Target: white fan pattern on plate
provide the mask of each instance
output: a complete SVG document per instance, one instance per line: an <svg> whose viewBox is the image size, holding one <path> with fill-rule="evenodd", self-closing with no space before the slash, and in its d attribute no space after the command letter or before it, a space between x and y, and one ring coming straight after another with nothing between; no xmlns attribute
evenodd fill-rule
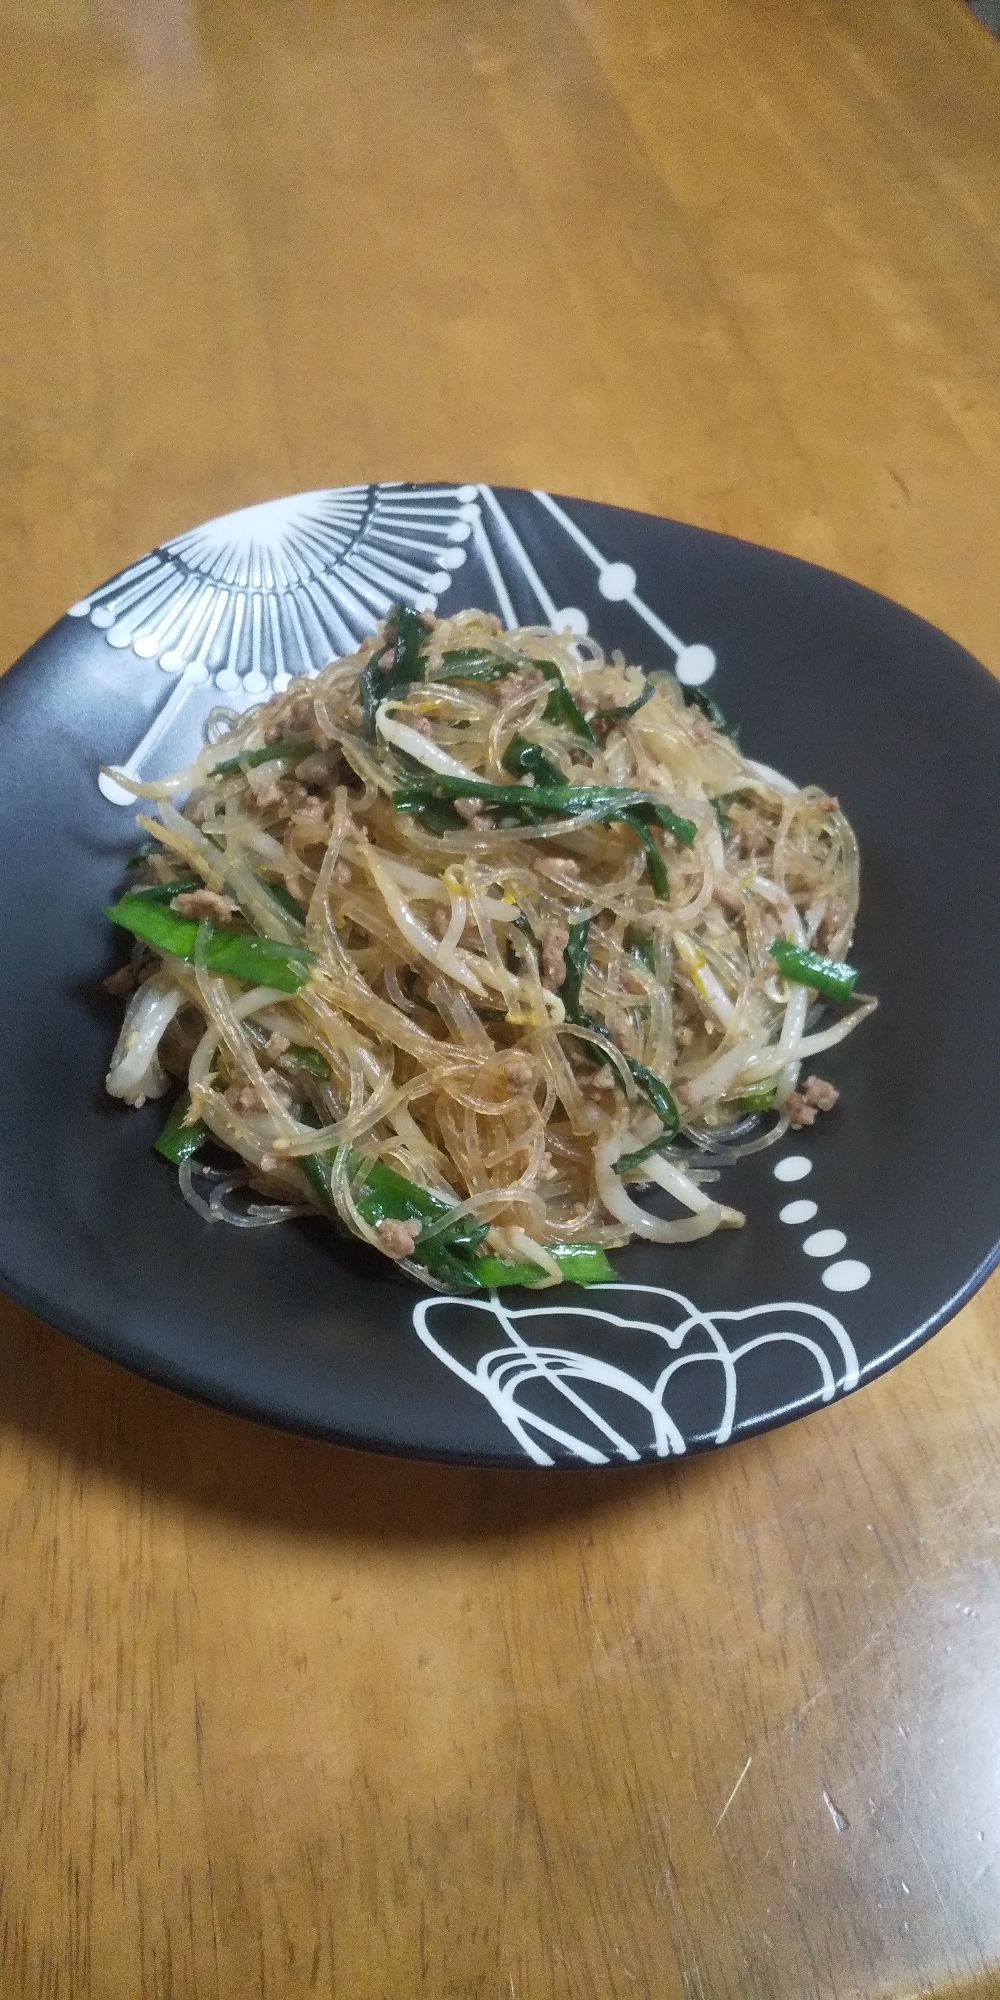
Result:
<svg viewBox="0 0 1000 2000"><path fill-rule="evenodd" d="M316 491L269 501L213 520L170 541L70 608L69 616L89 619L112 646L157 663L178 682L123 770L137 779L194 690L201 687L203 712L215 701L209 683L236 709L287 687L292 677L316 674L331 658L354 651L397 599L433 610L465 559L478 511L476 487L381 485ZM105 773L100 788L114 803L131 804L132 794Z"/></svg>
<svg viewBox="0 0 1000 2000"><path fill-rule="evenodd" d="M828 1309L799 1302L782 1302L726 1311L701 1310L682 1294L664 1287L621 1284L596 1286L589 1295L602 1305L548 1304L511 1310L494 1294L489 1301L448 1296L423 1300L413 1311L414 1328L425 1347L486 1400L529 1459L542 1466L567 1457L592 1465L682 1454L689 1448L680 1418L670 1412L670 1391L681 1370L693 1367L719 1373L719 1414L710 1442L725 1444L739 1421L740 1365L761 1348L783 1344L801 1350L815 1370L816 1388L806 1400L825 1403L857 1386L860 1368L853 1344L841 1322ZM598 1325L615 1336L647 1336L647 1366L642 1374L573 1347L541 1342L536 1335L566 1321ZM665 1319L629 1316L602 1302L621 1294L649 1300ZM746 1336L730 1346L722 1326L746 1328ZM621 1424L628 1413L639 1422L628 1435ZM530 1322L542 1322L530 1340L521 1329ZM483 1316L480 1330L467 1318L470 1313ZM496 1328L503 1344L492 1344ZM663 1363L662 1347L673 1357Z"/></svg>

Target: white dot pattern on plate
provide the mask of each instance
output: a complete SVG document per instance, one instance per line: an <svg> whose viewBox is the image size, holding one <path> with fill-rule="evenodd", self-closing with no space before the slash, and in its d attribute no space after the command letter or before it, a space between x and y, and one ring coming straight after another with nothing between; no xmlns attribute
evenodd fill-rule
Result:
<svg viewBox="0 0 1000 2000"><path fill-rule="evenodd" d="M715 655L711 648L703 644L694 644L683 648L677 657L675 665L675 675L682 685L691 686L701 685L713 675L716 665Z"/></svg>
<svg viewBox="0 0 1000 2000"><path fill-rule="evenodd" d="M817 1202L811 1200L801 1199L786 1204L779 1212L779 1220L788 1225L802 1225L812 1220L818 1212Z"/></svg>
<svg viewBox="0 0 1000 2000"><path fill-rule="evenodd" d="M815 1232L804 1240L802 1247L806 1254L815 1258L824 1258L836 1255L845 1248L847 1240L845 1234L839 1230L831 1228Z"/></svg>
<svg viewBox="0 0 1000 2000"><path fill-rule="evenodd" d="M629 597L636 587L637 579L635 570L629 565L623 562L612 562L604 567L598 575L598 587L602 595L610 601L621 601Z"/></svg>
<svg viewBox="0 0 1000 2000"><path fill-rule="evenodd" d="M853 1291L861 1288L869 1282L871 1275L869 1267L862 1261L848 1258L840 1260L827 1267L822 1274L822 1281L829 1289L840 1292Z"/></svg>
<svg viewBox="0 0 1000 2000"><path fill-rule="evenodd" d="M802 1241L803 1252L814 1259L834 1259L821 1274L823 1284L832 1291L847 1292L862 1289L871 1279L871 1269L859 1259L839 1257L839 1253L847 1247L847 1237L841 1229L827 1228L814 1231ZM773 1168L774 1177L780 1182L789 1183L804 1179L812 1170L813 1163L806 1155L792 1154L778 1161ZM799 1199L786 1203L779 1211L779 1219L788 1226L806 1225L818 1215L818 1203L810 1199Z"/></svg>

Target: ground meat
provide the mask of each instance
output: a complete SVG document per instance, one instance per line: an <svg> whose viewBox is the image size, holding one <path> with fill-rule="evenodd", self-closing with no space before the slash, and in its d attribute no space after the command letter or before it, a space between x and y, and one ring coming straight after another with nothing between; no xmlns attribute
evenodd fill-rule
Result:
<svg viewBox="0 0 1000 2000"><path fill-rule="evenodd" d="M136 977L131 965L125 965L104 979L102 983L104 990L116 997L125 997L132 993L136 985Z"/></svg>
<svg viewBox="0 0 1000 2000"><path fill-rule="evenodd" d="M333 880L338 886L345 887L349 885L352 879L352 871L349 865L342 859L336 862L332 872Z"/></svg>
<svg viewBox="0 0 1000 2000"><path fill-rule="evenodd" d="M680 1025L675 1032L675 1040L678 1048L686 1048L690 1046L694 1038L694 1031L692 1027L687 1025Z"/></svg>
<svg viewBox="0 0 1000 2000"><path fill-rule="evenodd" d="M208 801L203 798L189 800L184 809L183 817L190 823L196 826L200 826L204 820L208 806Z"/></svg>
<svg viewBox="0 0 1000 2000"><path fill-rule="evenodd" d="M481 802L477 799L470 797L461 797L453 801L458 816L470 824L478 818Z"/></svg>
<svg viewBox="0 0 1000 2000"><path fill-rule="evenodd" d="M697 1092L693 1085L682 1084L674 1086L672 1093L678 1105L687 1109L693 1108L698 1103Z"/></svg>
<svg viewBox="0 0 1000 2000"><path fill-rule="evenodd" d="M363 719L363 711L360 703L353 703L348 708L345 719L352 730L357 731L362 727Z"/></svg>
<svg viewBox="0 0 1000 2000"><path fill-rule="evenodd" d="M773 843L773 828L756 821L752 826L740 828L740 843L741 855L750 858L768 851Z"/></svg>
<svg viewBox="0 0 1000 2000"><path fill-rule="evenodd" d="M434 613L429 610L423 610L417 614L420 623L426 631L431 632L435 630L437 621Z"/></svg>
<svg viewBox="0 0 1000 2000"><path fill-rule="evenodd" d="M327 809L326 803L318 797L307 797L296 809L296 818L318 824L324 821Z"/></svg>
<svg viewBox="0 0 1000 2000"><path fill-rule="evenodd" d="M430 919L430 928L437 937L443 939L449 927L451 912L439 906L433 910Z"/></svg>
<svg viewBox="0 0 1000 2000"><path fill-rule="evenodd" d="M504 1076L511 1093L524 1094L532 1089L534 1081L534 1068L531 1062L521 1056L514 1056L504 1064Z"/></svg>
<svg viewBox="0 0 1000 2000"><path fill-rule="evenodd" d="M542 979L551 991L556 992L563 984L566 977L566 968L564 954L569 941L569 931L564 925L549 925L544 931L542 937L542 958L541 965Z"/></svg>
<svg viewBox="0 0 1000 2000"><path fill-rule="evenodd" d="M273 1031L270 1035L263 1048L262 1054L264 1058L271 1062L276 1062L288 1049L291 1045L289 1038L277 1031Z"/></svg>
<svg viewBox="0 0 1000 2000"><path fill-rule="evenodd" d="M568 857L555 857L548 860L539 860L536 865L538 872L564 887L575 888L580 878L580 867L578 862Z"/></svg>
<svg viewBox="0 0 1000 2000"><path fill-rule="evenodd" d="M376 1224L376 1232L381 1248L392 1257L403 1259L412 1257L420 1231L421 1226L418 1220L399 1221L386 1219Z"/></svg>
<svg viewBox="0 0 1000 2000"><path fill-rule="evenodd" d="M313 699L307 695L297 697L281 719L271 724L265 732L264 742L269 745L278 744L287 739L310 734L314 723Z"/></svg>
<svg viewBox="0 0 1000 2000"><path fill-rule="evenodd" d="M200 920L205 917L212 922L223 924L231 923L239 913L238 905L231 899L206 888L180 893L171 899L170 907L182 916Z"/></svg>
<svg viewBox="0 0 1000 2000"><path fill-rule="evenodd" d="M615 1088L615 1076L608 1067L602 1066L587 1074L581 1081L580 1086L582 1093L586 1096L598 1096Z"/></svg>
<svg viewBox="0 0 1000 2000"><path fill-rule="evenodd" d="M812 1126L816 1118L816 1109L806 1101L805 1097L797 1091L792 1091L785 1100L784 1108L788 1116L792 1129L799 1129Z"/></svg>
<svg viewBox="0 0 1000 2000"><path fill-rule="evenodd" d="M738 884L729 877L721 874L716 876L713 892L714 900L724 909L734 914L742 914L744 906L743 896Z"/></svg>
<svg viewBox="0 0 1000 2000"><path fill-rule="evenodd" d="M839 1099L840 1093L832 1084L822 1078L811 1076L806 1079L801 1091L792 1091L784 1103L791 1125L796 1129L811 1126L815 1123L817 1112L826 1113L833 1109Z"/></svg>
<svg viewBox="0 0 1000 2000"><path fill-rule="evenodd" d="M387 675L392 669L395 661L395 648L393 643L380 656L377 663L379 670Z"/></svg>
<svg viewBox="0 0 1000 2000"><path fill-rule="evenodd" d="M536 667L526 667L507 676L504 683L504 698L508 700L530 691L534 691L545 684L545 678Z"/></svg>
<svg viewBox="0 0 1000 2000"><path fill-rule="evenodd" d="M255 770L247 774L250 788L253 794L254 802L258 810L265 812L285 806L285 794L274 776L270 774L261 780Z"/></svg>
<svg viewBox="0 0 1000 2000"><path fill-rule="evenodd" d="M246 1113L256 1112L266 1108L257 1090L252 1086L240 1083L232 1083L225 1092L225 1102L232 1109Z"/></svg>
<svg viewBox="0 0 1000 2000"><path fill-rule="evenodd" d="M820 1112L829 1112L839 1101L840 1091L825 1079L812 1075L807 1078L802 1090L802 1094L806 1102Z"/></svg>

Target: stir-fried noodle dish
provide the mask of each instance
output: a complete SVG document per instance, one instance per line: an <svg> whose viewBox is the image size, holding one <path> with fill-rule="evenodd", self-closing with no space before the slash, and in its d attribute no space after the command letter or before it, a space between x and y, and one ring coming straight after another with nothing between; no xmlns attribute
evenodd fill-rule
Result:
<svg viewBox="0 0 1000 2000"><path fill-rule="evenodd" d="M810 1065L874 1009L846 960L858 903L858 844L836 800L812 785L801 788L742 754L713 699L662 671L648 674L590 641L536 627L507 631L481 611L441 619L397 605L361 650L243 714L214 710L197 761L168 778L130 786L148 805L130 887L108 915L134 937L131 959L106 984L129 999L106 1088L132 1106L176 1092L156 1149L178 1167L185 1197L208 1220L255 1228L319 1210L422 1282L449 1291L611 1279L607 1254L634 1238L679 1245L745 1221L723 1198L726 1165L831 1109L838 1094Z"/></svg>

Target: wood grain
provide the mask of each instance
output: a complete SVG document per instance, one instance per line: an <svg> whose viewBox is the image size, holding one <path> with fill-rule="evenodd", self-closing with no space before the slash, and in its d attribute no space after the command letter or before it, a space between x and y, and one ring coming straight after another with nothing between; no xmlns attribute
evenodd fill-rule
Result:
<svg viewBox="0 0 1000 2000"><path fill-rule="evenodd" d="M767 1439L682 1465L544 1479L369 1460L228 1419L133 1379L7 1306L0 1308L0 1993L12 2000L401 2000L844 2000L1000 1992L998 1316L995 1283L923 1351L858 1397ZM0 0L6 111L1 122L0 655L9 661L88 587L173 530L276 492L374 477L492 477L664 511L826 562L902 600L1000 669L997 113L1000 51L957 0L504 0L147 0Z"/></svg>

